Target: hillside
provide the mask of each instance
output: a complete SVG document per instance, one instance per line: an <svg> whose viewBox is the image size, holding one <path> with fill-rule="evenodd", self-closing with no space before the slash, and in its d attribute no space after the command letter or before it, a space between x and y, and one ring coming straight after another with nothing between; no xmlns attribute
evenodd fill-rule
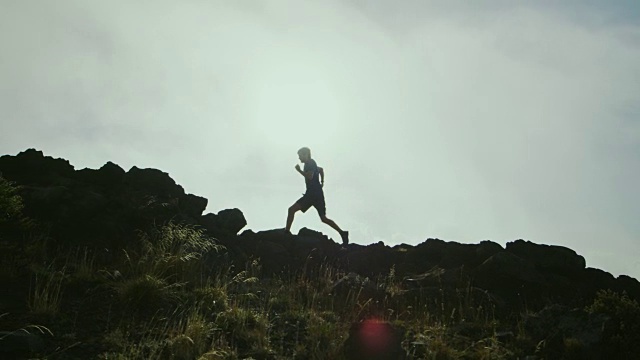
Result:
<svg viewBox="0 0 640 360"><path fill-rule="evenodd" d="M585 259L570 248L516 240L503 246L489 240L470 245L430 238L416 245L352 244L345 247L317 231L303 228L297 235L287 235L280 229L257 232L241 230L248 224L239 208L204 214L209 200L187 192L166 173L156 169L123 169L110 161L99 169L76 170L67 160L51 158L32 148L15 156L0 156L1 189L0 196L0 284L4 290L0 305L0 354L17 358L78 359L171 359L406 358L453 359L632 358L640 348L640 281L586 266ZM367 243L367 238L352 241Z"/></svg>

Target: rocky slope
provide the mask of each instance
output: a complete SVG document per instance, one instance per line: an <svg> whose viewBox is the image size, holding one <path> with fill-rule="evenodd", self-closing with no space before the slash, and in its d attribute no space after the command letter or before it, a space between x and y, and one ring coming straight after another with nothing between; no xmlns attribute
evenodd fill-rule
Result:
<svg viewBox="0 0 640 360"><path fill-rule="evenodd" d="M505 247L491 241L482 241L477 244L464 244L436 239L429 239L415 246L403 244L390 247L381 242L368 245L351 244L346 248L319 232L303 228L297 235L287 236L280 230L256 232L246 231L238 234L247 223L240 209L230 209L203 215L208 199L188 193L167 174L159 170L133 167L127 171L110 161L97 170L87 169L76 170L67 160L45 156L41 151L30 149L17 155L0 157L0 171L3 177L19 185L25 205L25 214L48 227L52 250L58 246L82 246L100 249L105 257L135 240L137 231L170 221L191 224L204 228L208 234L227 247L230 263L242 264L251 259L260 259L264 273L280 273L314 268L315 264L328 263L342 270L366 277L386 276L392 269L395 276L403 279L406 288L423 293L449 287L453 288L467 284L507 307L525 302L530 306L554 303L573 305L590 301L598 289L625 291L633 298L640 299L640 281L624 275L616 277L605 271L586 267L584 258L571 249L561 246L538 244L523 240L510 241Z"/></svg>

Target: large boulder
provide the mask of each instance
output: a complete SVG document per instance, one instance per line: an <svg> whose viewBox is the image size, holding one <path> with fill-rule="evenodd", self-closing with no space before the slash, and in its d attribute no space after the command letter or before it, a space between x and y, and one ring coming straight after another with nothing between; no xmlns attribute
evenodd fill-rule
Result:
<svg viewBox="0 0 640 360"><path fill-rule="evenodd" d="M135 190L148 194L153 194L159 196L164 196L177 197L185 194L184 190L181 186L176 184L174 180L166 173L156 169L149 168L143 169L133 166L126 174L124 178L125 184Z"/></svg>
<svg viewBox="0 0 640 360"><path fill-rule="evenodd" d="M247 223L243 214L239 209L235 208L233 209L229 209L221 210L218 214L210 213L203 215L200 219L200 224L212 234L215 236L225 236L236 235Z"/></svg>
<svg viewBox="0 0 640 360"><path fill-rule="evenodd" d="M562 246L552 245L536 244L530 241L525 241L520 239L506 244L506 251L507 251L519 257L530 261L537 267L546 271L552 271L564 274L573 274L585 269L586 265L585 259L574 251L568 248Z"/></svg>
<svg viewBox="0 0 640 360"><path fill-rule="evenodd" d="M222 210L218 213L218 221L221 227L231 233L236 234L245 226L248 224L241 210L235 208Z"/></svg>
<svg viewBox="0 0 640 360"><path fill-rule="evenodd" d="M322 263L332 263L336 256L338 245L326 235L320 232L306 228L302 228L298 233L298 235L293 237L293 240L291 244L291 255L295 258L303 261L298 261L302 267L306 263L309 265L319 265Z"/></svg>
<svg viewBox="0 0 640 360"><path fill-rule="evenodd" d="M200 217L206 208L208 203L208 199L192 194L187 194L181 197L179 203L180 210L190 217L196 218Z"/></svg>

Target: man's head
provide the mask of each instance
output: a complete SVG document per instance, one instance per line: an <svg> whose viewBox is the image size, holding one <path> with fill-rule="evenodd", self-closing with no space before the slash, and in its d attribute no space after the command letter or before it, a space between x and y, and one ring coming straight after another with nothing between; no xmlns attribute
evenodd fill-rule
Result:
<svg viewBox="0 0 640 360"><path fill-rule="evenodd" d="M301 162L305 162L311 159L311 153L309 148L307 147L302 147L302 148L298 150L298 155Z"/></svg>

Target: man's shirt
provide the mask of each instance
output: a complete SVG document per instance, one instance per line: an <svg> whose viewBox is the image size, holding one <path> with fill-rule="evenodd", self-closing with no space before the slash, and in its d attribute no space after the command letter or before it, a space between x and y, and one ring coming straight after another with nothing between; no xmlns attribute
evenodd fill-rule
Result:
<svg viewBox="0 0 640 360"><path fill-rule="evenodd" d="M306 189L307 194L322 194L322 187L319 178L319 170L315 160L309 159L306 163L305 161L303 172L313 171L313 175L311 179L305 177Z"/></svg>

